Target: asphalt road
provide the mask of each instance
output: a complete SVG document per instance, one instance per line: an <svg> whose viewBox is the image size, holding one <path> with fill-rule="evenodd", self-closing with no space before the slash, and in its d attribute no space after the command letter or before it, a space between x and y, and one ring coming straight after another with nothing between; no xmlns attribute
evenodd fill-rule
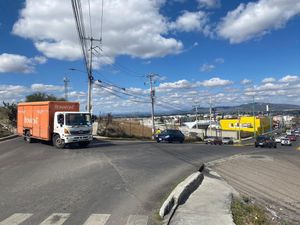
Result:
<svg viewBox="0 0 300 225"><path fill-rule="evenodd" d="M0 225L17 224L27 225L50 224L57 225L61 224L68 225L98 225L102 224L113 225L146 225L157 224L155 213L171 190L188 175L198 169L202 163L241 153L276 151L275 149L263 149L251 147L216 146L196 144L167 144L163 143L118 141L108 142L96 142L86 149L77 148L60 150L44 143L37 143L27 144L20 138L11 140L0 143ZM98 218L101 222L92 222ZM283 147L279 146L279 150Z"/></svg>

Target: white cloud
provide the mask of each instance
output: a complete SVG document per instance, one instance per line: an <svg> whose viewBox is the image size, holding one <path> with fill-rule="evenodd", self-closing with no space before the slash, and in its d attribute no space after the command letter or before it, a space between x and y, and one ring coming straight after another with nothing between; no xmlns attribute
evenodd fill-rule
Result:
<svg viewBox="0 0 300 225"><path fill-rule="evenodd" d="M171 37L167 37L169 30L169 23L165 17L158 12L165 2L164 0L146 0L142 1L136 0L127 0L129 1L116 0L112 1L104 1L103 40L102 53L111 60L108 62L104 61L96 63L99 67L102 64L109 64L113 62L115 57L119 55L128 55L134 57L139 57L145 59L155 57L162 57L169 54L177 54L182 50L183 46L182 42ZM31 39L38 50L48 57L63 60L76 60L82 57L78 39L70 1L50 0L46 1L32 0L26 0L25 7L21 10L19 20L14 24L13 33L19 36L26 38ZM93 35L98 38L100 34L101 0L91 0L91 12L93 28ZM82 5L85 22L88 24L88 6L87 1L82 1ZM90 35L88 25L86 28L87 36ZM97 57L98 60L103 57Z"/></svg>
<svg viewBox="0 0 300 225"><path fill-rule="evenodd" d="M284 83L290 82L294 82L299 80L299 77L294 75L288 75L283 77L278 81L282 82L286 82Z"/></svg>
<svg viewBox="0 0 300 225"><path fill-rule="evenodd" d="M41 56L37 56L33 58L27 58L26 56L14 54L12 54L4 53L0 55L0 73L30 73L34 72L36 64L42 64L46 62L46 58L45 58Z"/></svg>
<svg viewBox="0 0 300 225"><path fill-rule="evenodd" d="M241 84L245 85L253 83L252 82L252 81L248 79L243 79L241 82Z"/></svg>
<svg viewBox="0 0 300 225"><path fill-rule="evenodd" d="M209 72L215 69L215 65L211 64L203 64L200 69L201 72Z"/></svg>
<svg viewBox="0 0 300 225"><path fill-rule="evenodd" d="M201 81L201 85L207 87L211 87L226 86L232 84L233 84L233 82L229 80L225 80L218 77L215 77L208 80L206 80L202 82Z"/></svg>
<svg viewBox="0 0 300 225"><path fill-rule="evenodd" d="M268 78L264 78L262 81L262 83L271 83L276 82L276 79L273 77L266 77Z"/></svg>
<svg viewBox="0 0 300 225"><path fill-rule="evenodd" d="M241 3L235 10L228 12L226 16L222 20L217 29L217 32L222 38L227 39L232 43L238 43L243 42L256 37L262 36L268 33L272 30L280 29L280 28L284 27L286 23L296 15L300 14L300 0L260 0L256 2L251 2L247 4Z"/></svg>
<svg viewBox="0 0 300 225"><path fill-rule="evenodd" d="M64 87L62 86L53 85L37 84L32 84L31 86L31 90L35 92L41 92L56 91L63 91L64 89Z"/></svg>
<svg viewBox="0 0 300 225"><path fill-rule="evenodd" d="M203 11L193 12L186 11L180 16L179 16L175 22L170 23L170 28L175 30L188 32L195 31L205 31L205 27L208 22L208 18L206 14L207 13L201 12Z"/></svg>
<svg viewBox="0 0 300 225"><path fill-rule="evenodd" d="M198 3L200 8L217 8L221 6L221 4L220 0L197 0Z"/></svg>
<svg viewBox="0 0 300 225"><path fill-rule="evenodd" d="M157 90L159 91L163 91L177 89L184 89L182 88L186 89L195 87L195 83L193 83L187 80L181 80L174 82L170 82L162 83L158 86Z"/></svg>
<svg viewBox="0 0 300 225"><path fill-rule="evenodd" d="M222 58L217 58L216 57L215 62L219 64L222 64L226 61Z"/></svg>

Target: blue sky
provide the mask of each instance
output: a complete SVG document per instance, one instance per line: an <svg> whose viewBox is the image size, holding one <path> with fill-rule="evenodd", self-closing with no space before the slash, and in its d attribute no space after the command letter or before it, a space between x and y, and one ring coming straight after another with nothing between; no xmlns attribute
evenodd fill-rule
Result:
<svg viewBox="0 0 300 225"><path fill-rule="evenodd" d="M195 103L207 107L209 96L212 96L214 105L236 105L250 102L255 94L256 101L263 102L299 104L300 80L299 74L300 68L300 31L299 27L300 17L300 2L296 0L258 0L254 1L196 0L130 0L126 1L116 0L104 0L103 38L101 54L94 54L94 77L127 89L124 91L104 83L104 88L95 83L93 91L94 113L145 112L149 111L149 86L144 84L147 80L145 76L151 72L159 75L156 79L156 102L158 111L177 109L190 109ZM63 97L63 76L68 76L70 80L69 94L71 100L80 101L83 107L86 103L87 75L81 72L67 70L72 67L84 71L83 62L71 7L71 1L47 0L40 1L36 0L17 1L0 0L0 93L3 101L16 102L22 101L26 95L38 91L42 91ZM93 36L100 36L101 0L90 0ZM88 1L82 1L87 33L89 36Z"/></svg>

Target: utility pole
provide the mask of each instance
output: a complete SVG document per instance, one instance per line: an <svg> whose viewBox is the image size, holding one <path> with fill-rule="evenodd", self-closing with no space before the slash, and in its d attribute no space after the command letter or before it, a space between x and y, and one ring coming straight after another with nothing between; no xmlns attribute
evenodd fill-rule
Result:
<svg viewBox="0 0 300 225"><path fill-rule="evenodd" d="M238 107L238 119L239 123L238 121L239 127L239 137L238 135L239 139L239 143L241 143L241 125L240 114L240 110Z"/></svg>
<svg viewBox="0 0 300 225"><path fill-rule="evenodd" d="M210 136L212 136L212 99L210 95Z"/></svg>
<svg viewBox="0 0 300 225"><path fill-rule="evenodd" d="M64 88L65 96L65 100L68 101L68 83L70 82L69 78L65 76L63 80L64 82Z"/></svg>
<svg viewBox="0 0 300 225"><path fill-rule="evenodd" d="M152 126L152 138L154 138L155 129L154 112L154 107L155 95L155 91L153 85L154 87L154 81L153 79L155 75L154 74L151 74L147 75L147 78L149 78L150 90L150 94L151 106L151 110Z"/></svg>
<svg viewBox="0 0 300 225"><path fill-rule="evenodd" d="M94 79L93 74L92 62L93 58L93 50L97 51L96 52L98 51L94 49L98 47L98 46L93 47L93 42L96 41L101 43L102 40L100 39L96 39L92 37L88 37L90 38L85 38L85 39L90 41L90 46L89 51L90 51L88 63L89 63L88 68L88 88L87 105L87 111L91 113L92 111L92 84Z"/></svg>
<svg viewBox="0 0 300 225"><path fill-rule="evenodd" d="M256 139L256 123L255 108L255 97L253 94L253 117L254 121L253 125L254 131L254 139Z"/></svg>
<svg viewBox="0 0 300 225"><path fill-rule="evenodd" d="M196 128L199 129L198 124L198 108L200 108L200 105L193 105L193 108L195 108L196 114Z"/></svg>
<svg viewBox="0 0 300 225"><path fill-rule="evenodd" d="M270 129L269 130L271 134L272 131L272 120L271 111L268 104L267 106L266 104L266 110L268 114L269 118L270 125Z"/></svg>
<svg viewBox="0 0 300 225"><path fill-rule="evenodd" d="M73 12L76 24L77 31L81 46L82 52L84 58L85 66L87 71L88 79L88 88L87 105L86 110L91 113L92 109L92 84L94 77L93 79L92 66L92 61L93 51L96 51L98 53L96 49L97 48L101 49L100 48L99 46L93 46L93 42L96 41L102 43L102 18L101 19L101 32L100 39L97 39L93 38L91 18L90 9L90 4L89 7L89 14L90 22L89 20L90 30L90 35L89 37L85 35L85 24L83 20L82 8L80 0L71 0ZM104 17L103 16L103 1L102 3L102 13L101 17ZM87 42L89 41L90 46L89 48L87 47L88 43Z"/></svg>

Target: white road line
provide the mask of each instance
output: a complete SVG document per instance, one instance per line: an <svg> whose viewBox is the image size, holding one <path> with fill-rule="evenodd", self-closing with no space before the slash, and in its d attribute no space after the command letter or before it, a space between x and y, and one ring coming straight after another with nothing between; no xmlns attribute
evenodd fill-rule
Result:
<svg viewBox="0 0 300 225"><path fill-rule="evenodd" d="M84 224L82 225L105 225L110 216L110 214L91 214Z"/></svg>
<svg viewBox="0 0 300 225"><path fill-rule="evenodd" d="M53 213L55 214L50 215L47 219L43 221L40 225L61 225L69 218L70 214L68 213Z"/></svg>
<svg viewBox="0 0 300 225"><path fill-rule="evenodd" d="M1 222L0 221L0 225L18 225L25 221L26 220L34 214L24 213L26 214L20 213L16 213L12 215L6 219Z"/></svg>
<svg viewBox="0 0 300 225"><path fill-rule="evenodd" d="M130 215L127 221L126 225L147 225L148 220L148 216L140 215Z"/></svg>

